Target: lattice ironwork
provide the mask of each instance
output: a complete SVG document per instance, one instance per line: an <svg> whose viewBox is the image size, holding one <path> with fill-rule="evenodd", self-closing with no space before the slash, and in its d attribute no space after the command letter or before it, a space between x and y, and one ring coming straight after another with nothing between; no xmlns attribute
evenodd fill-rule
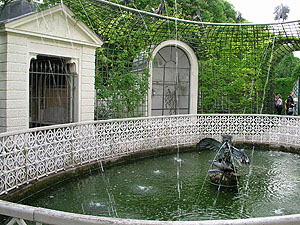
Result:
<svg viewBox="0 0 300 225"><path fill-rule="evenodd" d="M202 138L211 137L221 141L223 134L232 135L234 141L280 145L296 148L300 147L300 118L274 115L208 114L194 115L159 117L150 117L144 118L97 121L89 123L83 123L60 125L49 127L37 128L25 131L6 133L0 134L0 195L4 195L13 190L44 177L49 176L58 172L71 170L76 167L97 163L101 166L102 161L152 149L156 149L185 146L195 146ZM15 215L16 219L11 219L11 224L27 224L18 216L27 214L17 212L24 212L24 206L21 205L14 209L0 201L0 212L7 212L10 208L15 214L9 213L3 215ZM44 209L30 209L35 215L39 214L61 217L61 221L66 220L66 216L59 213L53 214ZM72 224L75 215L70 215L69 223L62 224ZM5 210L1 211L2 206Z"/></svg>
<svg viewBox="0 0 300 225"><path fill-rule="evenodd" d="M199 114L201 115L185 116L153 117L146 118L100 121L89 123L83 123L67 125L61 125L45 128L38 128L24 132L6 133L0 135L0 196L20 186L49 175L74 167L134 153L145 150L166 147L189 145L195 145L202 137L213 137L221 140L221 134L232 134L235 140L239 140L278 144L290 146L300 146L300 119L296 117L289 117L258 115Z"/></svg>
<svg viewBox="0 0 300 225"><path fill-rule="evenodd" d="M299 21L285 23L263 24L219 24L190 21L167 17L130 8L102 0L82 0L78 1L68 0L62 1L82 20L94 30L105 43L97 53L97 76L103 85L109 85L109 80L117 74L140 70L148 66L149 55L155 47L165 40L172 39L183 41L192 47L197 56L199 65L199 90L198 113L208 112L231 113L259 113L272 112L274 91L273 74L273 66L286 54L300 49ZM104 98L100 94L102 102L109 101L102 105L104 109L108 107L110 98ZM143 115L147 106L143 106L140 111ZM244 85L240 85L239 80L243 80ZM124 63L124 53L127 59Z"/></svg>

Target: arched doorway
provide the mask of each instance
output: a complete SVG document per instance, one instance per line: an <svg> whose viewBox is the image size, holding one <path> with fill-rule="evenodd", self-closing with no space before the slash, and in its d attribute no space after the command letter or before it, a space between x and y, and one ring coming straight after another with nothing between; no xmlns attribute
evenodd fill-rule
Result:
<svg viewBox="0 0 300 225"><path fill-rule="evenodd" d="M192 49L185 43L173 40L169 40L164 42L155 48L153 52L153 59L150 64L151 77L149 99L149 106L148 111L150 116L176 115L179 114L193 114L197 113L197 99L198 73L198 64L197 59Z"/></svg>

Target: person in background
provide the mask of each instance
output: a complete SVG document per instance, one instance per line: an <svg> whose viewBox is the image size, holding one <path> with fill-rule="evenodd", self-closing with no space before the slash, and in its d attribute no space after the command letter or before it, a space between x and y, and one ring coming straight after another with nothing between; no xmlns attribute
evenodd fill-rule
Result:
<svg viewBox="0 0 300 225"><path fill-rule="evenodd" d="M283 104L282 96L279 94L275 97L275 106L277 114L280 115L282 114Z"/></svg>
<svg viewBox="0 0 300 225"><path fill-rule="evenodd" d="M293 106L294 111L293 109L293 115L296 115L297 114L296 109L298 101L298 99L295 93L293 92L291 92L291 96L293 97L294 108Z"/></svg>
<svg viewBox="0 0 300 225"><path fill-rule="evenodd" d="M289 96L287 98L285 104L286 115L293 115L294 109L294 103L293 98L291 94L293 93L291 92Z"/></svg>

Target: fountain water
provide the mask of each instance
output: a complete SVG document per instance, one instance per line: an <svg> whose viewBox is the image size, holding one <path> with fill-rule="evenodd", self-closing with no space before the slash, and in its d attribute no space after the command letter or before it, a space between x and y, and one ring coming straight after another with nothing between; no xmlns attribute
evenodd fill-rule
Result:
<svg viewBox="0 0 300 225"><path fill-rule="evenodd" d="M285 215L299 213L297 205L299 201L299 180L294 178L299 172L299 156L288 153L257 151L253 155L253 163L250 175L241 178L239 182L239 191L228 190L212 186L208 181L202 186L202 182L207 176L207 171L210 167L207 161L215 156L215 152L208 150L196 151L181 153L179 159L175 150L174 154L147 159L124 165L119 165L106 169L104 173L95 173L89 176L84 176L52 187L22 202L31 205L72 212L82 213L83 207L85 214L136 219L159 220L195 220L232 219L278 215L279 212ZM200 201L195 201L195 196L201 191ZM180 178L178 174L178 165L180 165ZM272 178L264 175L273 174ZM254 149L245 152L253 153ZM280 164L275 160L280 158ZM247 169L241 170L244 174ZM174 169L174 159L176 167ZM292 172L289 168L294 168ZM62 205L62 201L67 203Z"/></svg>
<svg viewBox="0 0 300 225"><path fill-rule="evenodd" d="M246 181L245 188L244 187L245 191L245 196L248 196L249 186L249 184L252 173L253 167L252 169L252 164L250 164L249 169L249 170ZM253 158L254 154L254 149L255 149L253 145L251 156L250 158ZM244 204L242 204L241 207L241 214L243 214L244 206Z"/></svg>
<svg viewBox="0 0 300 225"><path fill-rule="evenodd" d="M272 49L271 49L269 65L266 79L263 91L262 104L260 112L262 115L263 111L265 98L267 85L269 81L270 72L273 58L274 50L274 48L276 40L276 37L275 34L273 40L272 45Z"/></svg>

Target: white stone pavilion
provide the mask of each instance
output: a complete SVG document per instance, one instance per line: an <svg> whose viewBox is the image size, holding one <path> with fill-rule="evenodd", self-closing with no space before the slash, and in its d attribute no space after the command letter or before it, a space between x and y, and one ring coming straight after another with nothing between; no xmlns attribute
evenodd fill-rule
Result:
<svg viewBox="0 0 300 225"><path fill-rule="evenodd" d="M37 11L32 4L22 0L13 2L15 4L7 8L7 12L2 13L0 19L0 132L12 131L34 127L64 123L94 120L94 101L95 49L101 46L102 42L95 33L82 22L74 18L74 14L63 3L41 11Z"/></svg>

